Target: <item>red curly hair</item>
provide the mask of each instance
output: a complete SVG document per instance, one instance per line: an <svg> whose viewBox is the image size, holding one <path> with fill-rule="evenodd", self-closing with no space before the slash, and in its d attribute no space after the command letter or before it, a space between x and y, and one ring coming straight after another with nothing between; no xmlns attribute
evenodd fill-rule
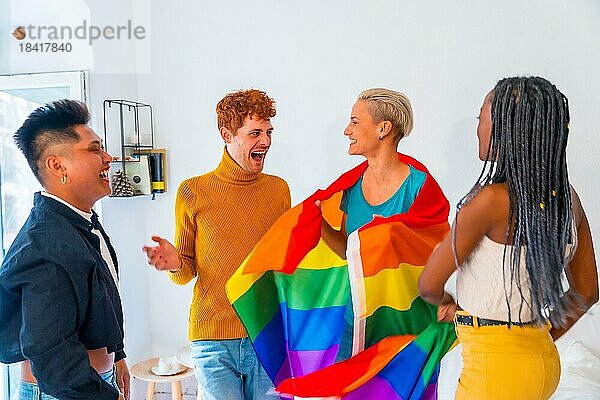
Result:
<svg viewBox="0 0 600 400"><path fill-rule="evenodd" d="M245 117L257 117L263 120L268 120L276 115L275 104L274 100L268 96L265 92L255 89L248 89L227 94L217 105L216 108L218 123L218 128L224 127L230 130L234 134L243 125Z"/></svg>

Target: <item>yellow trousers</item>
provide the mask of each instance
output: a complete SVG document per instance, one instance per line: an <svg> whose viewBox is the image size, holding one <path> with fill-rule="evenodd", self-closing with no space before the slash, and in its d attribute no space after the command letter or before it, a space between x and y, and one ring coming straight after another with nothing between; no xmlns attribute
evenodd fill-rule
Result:
<svg viewBox="0 0 600 400"><path fill-rule="evenodd" d="M475 327L456 324L457 335L462 345L463 369L460 377L455 399L460 400L493 400L497 399L508 400L548 400L557 388L560 376L560 360L557 350L549 333L550 326L512 326L509 330L508 326L491 326ZM470 315L459 310L461 315Z"/></svg>

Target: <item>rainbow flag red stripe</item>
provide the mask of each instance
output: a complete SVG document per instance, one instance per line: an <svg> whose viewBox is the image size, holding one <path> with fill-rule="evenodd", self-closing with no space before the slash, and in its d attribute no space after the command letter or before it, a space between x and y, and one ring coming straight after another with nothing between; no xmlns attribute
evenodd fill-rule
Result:
<svg viewBox="0 0 600 400"><path fill-rule="evenodd" d="M320 238L321 215L334 227L339 227L343 215L339 208L342 191L355 183L368 165L364 163L342 175L325 190L320 190L282 216L267 233L228 282L226 288L229 299L245 326L259 358L280 393L308 397L336 396L347 398L426 398L435 391L439 361L455 340L452 324L436 324L436 309L418 297L416 281L435 244L441 240L448 230L447 220L449 205L437 183L422 164L410 157L399 154L400 160L427 174L424 185L408 212L387 218L377 218L349 236L348 261L341 259ZM349 295L354 308L354 358L335 364L335 360L341 341ZM384 389L395 393L394 397L380 397ZM321 200L321 209L315 206L315 200Z"/></svg>

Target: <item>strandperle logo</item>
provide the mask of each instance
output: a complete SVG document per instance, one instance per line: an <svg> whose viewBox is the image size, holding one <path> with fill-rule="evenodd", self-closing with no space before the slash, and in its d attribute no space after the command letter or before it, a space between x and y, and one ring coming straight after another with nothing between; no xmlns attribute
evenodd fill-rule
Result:
<svg viewBox="0 0 600 400"><path fill-rule="evenodd" d="M142 40L146 38L146 30L144 26L134 25L132 21L128 20L126 24L114 26L99 26L91 25L84 19L82 24L77 26L56 26L32 25L16 27L12 33L13 37L18 41L29 40L38 42L51 41L56 42L76 39L83 40L87 40L89 45L92 45L95 40L105 39L106 40Z"/></svg>

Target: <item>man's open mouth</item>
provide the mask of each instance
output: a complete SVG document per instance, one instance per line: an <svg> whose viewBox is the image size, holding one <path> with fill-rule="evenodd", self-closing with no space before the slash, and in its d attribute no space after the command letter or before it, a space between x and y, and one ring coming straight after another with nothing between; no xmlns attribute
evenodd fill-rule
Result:
<svg viewBox="0 0 600 400"><path fill-rule="evenodd" d="M257 161L261 161L265 159L264 158L267 152L268 151L264 150L262 151L257 151L251 152L251 156L253 160Z"/></svg>

